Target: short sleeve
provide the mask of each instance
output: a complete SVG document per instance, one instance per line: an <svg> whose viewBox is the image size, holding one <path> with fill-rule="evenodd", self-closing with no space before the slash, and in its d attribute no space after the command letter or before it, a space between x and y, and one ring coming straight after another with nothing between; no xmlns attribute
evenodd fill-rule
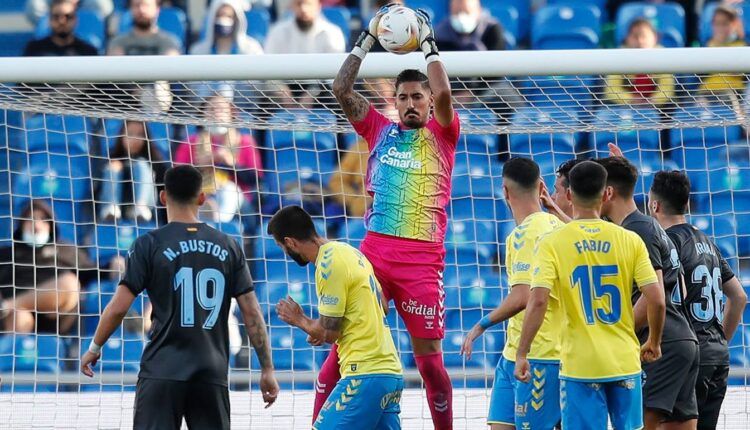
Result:
<svg viewBox="0 0 750 430"><path fill-rule="evenodd" d="M655 229L650 229L640 228L635 231L642 240L645 245L652 267L657 270L663 269L662 256L661 249L664 244L662 235L658 234L661 233Z"/></svg>
<svg viewBox="0 0 750 430"><path fill-rule="evenodd" d="M540 288L554 289L557 283L558 275L557 260L554 251L552 247L552 243L548 236L540 241L534 256L534 264L531 276L531 289Z"/></svg>
<svg viewBox="0 0 750 430"><path fill-rule="evenodd" d="M356 132L367 141L369 150L372 151L377 143L378 134L385 128L393 123L371 105L364 119L356 122L352 122L352 125Z"/></svg>
<svg viewBox="0 0 750 430"><path fill-rule="evenodd" d="M144 290L148 288L151 274L151 269L152 239L150 235L145 235L137 238L128 251L125 274L119 283L124 285L136 296Z"/></svg>
<svg viewBox="0 0 750 430"><path fill-rule="evenodd" d="M433 117L430 121L429 127L433 134L437 136L439 142L452 148L453 148L457 145L461 129L460 124L460 120L458 112L454 110L454 114L453 119L450 124L444 127Z"/></svg>
<svg viewBox="0 0 750 430"><path fill-rule="evenodd" d="M527 237L524 231L516 229L515 228L507 240L515 252L512 255L512 259L509 263L513 273L509 272L508 281L511 287L518 284L531 284L532 272L531 264L534 259L534 249L535 243Z"/></svg>
<svg viewBox="0 0 750 430"><path fill-rule="evenodd" d="M639 289L640 289L646 285L658 282L658 279L655 272L652 258L649 258L650 255L645 243L638 237L633 237L634 257L635 261L634 274L633 278Z"/></svg>
<svg viewBox="0 0 750 430"><path fill-rule="evenodd" d="M730 280L736 276L726 260L722 255L720 250L714 245L715 252L719 259L720 263L721 276L722 284Z"/></svg>
<svg viewBox="0 0 750 430"><path fill-rule="evenodd" d="M234 252L235 258L234 265L234 282L231 293L234 298L249 292L254 291L254 285L252 279L243 250L241 248L233 239L232 242L232 248L236 251Z"/></svg>
<svg viewBox="0 0 750 430"><path fill-rule="evenodd" d="M316 271L316 282L318 293L318 310L321 315L329 317L343 317L346 308L349 279L348 270L344 261L341 261L342 257L336 251L332 251L327 255L323 255Z"/></svg>

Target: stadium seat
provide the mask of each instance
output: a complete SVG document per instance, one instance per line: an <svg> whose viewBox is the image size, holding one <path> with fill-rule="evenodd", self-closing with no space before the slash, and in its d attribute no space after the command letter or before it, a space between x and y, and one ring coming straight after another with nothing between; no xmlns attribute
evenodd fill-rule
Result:
<svg viewBox="0 0 750 430"><path fill-rule="evenodd" d="M643 2L625 3L618 11L616 21L616 43L622 44L627 35L629 25L634 19L641 18L645 18L651 21L658 32L661 45L668 48L679 47L684 47L686 39L685 22L685 12L682 6L675 2L667 2L660 4L651 4Z"/></svg>
<svg viewBox="0 0 750 430"><path fill-rule="evenodd" d="M500 278L498 274L482 274L482 276L473 276L463 279L460 284L460 289L461 309L465 310L474 309L482 309L486 311L493 309L500 303L502 296Z"/></svg>
<svg viewBox="0 0 750 430"><path fill-rule="evenodd" d="M457 154L457 158L452 177L452 195L454 198L471 197L492 197L502 192L501 187L500 174L501 170L499 163L491 163L489 157L485 156L483 161L480 157L473 157L473 162L467 159L465 152L464 154Z"/></svg>
<svg viewBox="0 0 750 430"><path fill-rule="evenodd" d="M431 12L430 17L434 27L436 26L447 17L449 16L450 11L449 4L449 0L406 0L406 5L411 8L415 9L420 8L427 10L428 8Z"/></svg>
<svg viewBox="0 0 750 430"><path fill-rule="evenodd" d="M34 32L0 32L0 57L18 57L22 55L25 47L34 37Z"/></svg>
<svg viewBox="0 0 750 430"><path fill-rule="evenodd" d="M3 0L0 4L0 13L7 13L11 12L16 13L20 13L24 12L27 0Z"/></svg>
<svg viewBox="0 0 750 430"><path fill-rule="evenodd" d="M99 267L105 267L116 254L124 257L137 237L142 235L156 228L156 225L152 223L145 223L137 224L128 220L123 219L114 224L97 224L93 232L86 242L91 245L88 249L89 255L92 261L96 262Z"/></svg>
<svg viewBox="0 0 750 430"><path fill-rule="evenodd" d="M254 7L245 12L247 23L247 34L263 44L270 28L271 18L269 11L266 8Z"/></svg>
<svg viewBox="0 0 750 430"><path fill-rule="evenodd" d="M467 311L453 311L449 312L446 318L446 335L443 344L445 365L449 368L482 368L492 371L496 365L498 358L498 353L501 349L500 345L495 345L495 336L483 336L475 341L474 350L471 359L467 360L463 356L459 355L465 332L477 322L482 316L482 311L476 310L469 310Z"/></svg>
<svg viewBox="0 0 750 430"><path fill-rule="evenodd" d="M632 158L639 151L658 151L660 147L659 131L653 128L639 129L639 127L652 127L660 122L659 112L655 109L639 108L624 106L613 106L609 108L599 110L596 115L595 126L599 131L592 133L593 142L599 156L606 156L609 150L607 144L611 142L617 144L623 151L626 157ZM609 131L615 129L619 132Z"/></svg>
<svg viewBox="0 0 750 430"><path fill-rule="evenodd" d="M346 218L344 222L341 225L339 231L339 237L344 241L356 248L359 248L361 241L364 239L366 232L365 222L361 219L355 218Z"/></svg>
<svg viewBox="0 0 750 430"><path fill-rule="evenodd" d="M335 6L331 7L323 7L322 12L326 19L340 28L344 36L345 43L348 50L351 33L350 24L351 16L351 12L347 7L339 6Z"/></svg>
<svg viewBox="0 0 750 430"><path fill-rule="evenodd" d="M700 127L700 124L719 123L723 120L736 122L736 112L727 106L712 106L708 107L696 106L687 106L676 111L673 116L676 121L687 125L694 124L698 127L682 128L675 128L670 131L670 140L672 148L681 146L693 148L705 148L722 145L738 140L741 134L741 126L726 126L716 125Z"/></svg>
<svg viewBox="0 0 750 430"><path fill-rule="evenodd" d="M81 39L93 45L100 53L104 52L106 36L105 27L105 20L95 12L90 10L82 9L77 12L78 23L75 29L75 35ZM38 23L35 32L35 38L40 39L46 37L50 34L49 17L42 17Z"/></svg>
<svg viewBox="0 0 750 430"><path fill-rule="evenodd" d="M554 131L567 126L572 126L578 123L577 113L560 109L527 107L516 110L511 123L511 133L509 137L511 154L526 155L550 152L564 154L574 154L577 146L578 133L555 133ZM526 129L535 128L538 132L530 134L513 133L512 128L516 127Z"/></svg>
<svg viewBox="0 0 750 430"><path fill-rule="evenodd" d="M36 115L26 115L24 125L26 131L25 142L20 142L14 147L25 152L46 152L64 155L88 155L89 149L88 134L92 132L92 126L87 118L72 116L65 116L53 114L38 114Z"/></svg>
<svg viewBox="0 0 750 430"><path fill-rule="evenodd" d="M518 45L520 36L519 13L515 6L514 6L500 2L487 11L499 21L503 29L503 34L505 42L505 50L514 50Z"/></svg>
<svg viewBox="0 0 750 430"><path fill-rule="evenodd" d="M188 25L186 14L183 10L175 7L161 7L157 21L159 28L175 36L183 50L185 50ZM118 34L128 33L133 26L132 16L129 10L124 12L120 15L119 28Z"/></svg>
<svg viewBox="0 0 750 430"><path fill-rule="evenodd" d="M277 370L296 370L294 371L316 370L316 362L314 358L313 349L306 341L307 335L300 330L292 328L285 324L282 326L275 326L271 328L270 337L274 365ZM259 369L260 367L255 354L251 354L252 358L251 368Z"/></svg>
<svg viewBox="0 0 750 430"><path fill-rule="evenodd" d="M714 13L717 7L722 2L716 1L706 2L706 3L700 16L699 31L699 41L702 46L706 46L712 35L712 21ZM739 3L734 6L742 20L744 28L750 28L750 15L749 11L750 7L746 4ZM750 35L746 31L745 40L750 42Z"/></svg>
<svg viewBox="0 0 750 430"><path fill-rule="evenodd" d="M529 32L531 17L531 2L527 0L494 0L492 1L483 2L483 7L489 11L492 16L500 17L504 14L503 10L510 6L516 9L518 18L517 19L517 27L516 40L518 44L522 43L527 37Z"/></svg>
<svg viewBox="0 0 750 430"><path fill-rule="evenodd" d="M735 213L736 225L737 243L738 251L738 256L745 259L750 258L750 213ZM750 277L743 277L744 281L750 281Z"/></svg>
<svg viewBox="0 0 750 430"><path fill-rule="evenodd" d="M575 111L580 116L588 115L594 110L591 109L593 98L592 89L596 90L599 77L589 76L533 76L522 79L521 92L532 105L544 109L552 108Z"/></svg>
<svg viewBox="0 0 750 430"><path fill-rule="evenodd" d="M562 5L552 5L543 7L537 11L532 20L531 39L531 45L533 49L592 49L599 46L601 30L601 12L597 7L590 5L571 4Z"/></svg>
<svg viewBox="0 0 750 430"><path fill-rule="evenodd" d="M26 372L49 373L57 373L62 370L62 363L66 355L65 347L56 335L14 334L0 336L0 372Z"/></svg>
<svg viewBox="0 0 750 430"><path fill-rule="evenodd" d="M480 155L495 154L498 152L498 135L493 133L485 134L470 133L472 134L461 134L458 144L458 151L465 151L471 154L482 154ZM483 128L493 128L497 125L498 117L491 109L472 109L470 110L457 110L458 114L464 128L468 127Z"/></svg>
<svg viewBox="0 0 750 430"><path fill-rule="evenodd" d="M145 343L143 339L137 334L129 333L122 336L112 336L102 347L102 354L98 364L101 366L101 371L122 373L125 372L138 372L140 368L140 363Z"/></svg>

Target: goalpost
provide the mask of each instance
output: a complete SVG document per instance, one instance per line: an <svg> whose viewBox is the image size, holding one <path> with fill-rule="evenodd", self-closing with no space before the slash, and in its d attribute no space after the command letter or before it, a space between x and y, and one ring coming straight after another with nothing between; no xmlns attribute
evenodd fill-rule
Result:
<svg viewBox="0 0 750 430"><path fill-rule="evenodd" d="M331 83L345 55L314 55L42 58L0 58L0 246L22 246L20 231L30 218L23 212L30 200L41 199L50 205L58 230L51 254L72 243L81 250L70 270L79 269L78 307L57 312L40 309L30 334L0 320L0 428L127 428L131 425L134 388L147 325L148 298L138 298L122 329L107 344L93 380L77 372L79 352L89 344L101 310L112 297L123 257L134 238L166 220L155 204L159 168L174 162L191 162L207 173L206 189L216 197L213 210L202 213L212 224L234 236L245 248L268 325L282 394L277 404L265 411L253 384L259 374L252 350L234 334L230 375L233 427L309 429L315 375L327 351L307 345L303 336L275 318L274 303L288 294L315 313L314 268L301 268L286 260L265 231L265 224L278 206L302 203L314 216L319 231L358 246L366 229L354 206L365 198L344 183L360 183L367 155L355 153L357 139L331 93ZM492 330L476 341L474 358L466 362L458 353L463 335L509 292L503 268L505 240L514 223L500 191L502 161L513 156L530 156L539 163L547 186L552 189L556 166L575 156L605 156L607 142L617 143L642 172L636 192L642 211L653 173L661 169L686 169L692 180L691 221L713 237L746 287L750 285L750 146L747 114L750 97L742 88L750 70L750 48L478 52L443 53L463 127L454 169L447 242L445 360L454 384L456 429L484 428L494 368L504 341L504 325ZM719 428L750 429L750 327L746 318L730 345L733 370ZM380 110L392 115L392 78L404 68L425 68L421 55L370 54L365 59L357 88ZM388 319L405 367L407 387L402 404L402 422L405 429L432 428L404 325L391 311ZM114 149L144 134L154 149L139 165ZM0 261L0 293L15 299L34 290L6 271ZM228 128L240 131L230 141L238 143L217 157L207 138L226 134ZM232 99L229 116L220 102L206 104L206 96L217 94ZM112 194L126 198L119 217L108 211ZM33 266L16 250L8 253L13 268ZM55 285L64 272L43 279ZM343 159L350 170L338 174ZM630 105L634 94L644 102ZM606 77L621 74L617 83ZM86 269L87 259L98 269ZM348 213L339 202L351 204Z"/></svg>

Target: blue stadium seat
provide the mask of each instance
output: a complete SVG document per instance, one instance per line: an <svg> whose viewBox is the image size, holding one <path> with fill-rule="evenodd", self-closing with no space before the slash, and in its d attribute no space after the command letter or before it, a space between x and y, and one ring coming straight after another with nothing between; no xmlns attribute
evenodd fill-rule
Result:
<svg viewBox="0 0 750 430"><path fill-rule="evenodd" d="M105 20L95 12L90 10L82 9L77 12L78 23L75 29L75 35L85 41L89 43L99 50L101 54L105 48L106 33L105 30ZM50 34L49 17L42 17L38 23L35 32L35 38L40 39L46 37Z"/></svg>
<svg viewBox="0 0 750 430"><path fill-rule="evenodd" d="M25 141L16 142L13 146L22 151L35 152L46 152L65 155L88 155L89 149L88 134L92 132L92 126L88 119L75 116L65 116L54 114L39 114L35 115L26 115L23 127L26 131Z"/></svg>
<svg viewBox="0 0 750 430"><path fill-rule="evenodd" d="M496 223L492 221L462 220L450 220L446 237L446 248L449 252L453 250L467 250L473 253L474 249L478 251L480 255L491 255L493 245L497 236L496 227Z"/></svg>
<svg viewBox="0 0 750 430"><path fill-rule="evenodd" d="M186 44L187 30L188 26L186 14L183 10L173 7L162 7L157 21L160 28L165 31L175 36L184 51ZM130 11L124 11L120 16L119 29L118 34L127 33L132 27L133 23Z"/></svg>
<svg viewBox="0 0 750 430"><path fill-rule="evenodd" d="M332 7L323 7L322 12L326 19L340 28L343 34L346 45L348 49L351 32L349 24L351 17L351 13L348 8L341 6L336 6Z"/></svg>
<svg viewBox="0 0 750 430"><path fill-rule="evenodd" d="M518 9L514 6L499 2L487 11L499 21L503 29L503 34L505 41L505 46L506 50L510 50L515 49L518 45L520 37L520 19Z"/></svg>
<svg viewBox="0 0 750 430"><path fill-rule="evenodd" d="M496 365L498 358L498 353L501 349L500 345L495 345L495 336L483 336L475 341L474 348L474 352L470 360L466 360L465 357L459 355L460 350L465 332L469 330L482 316L482 311L476 310L470 310L468 311L452 311L448 313L446 320L446 336L443 343L444 355L444 359L446 367L458 367L483 368L491 371Z"/></svg>
<svg viewBox="0 0 750 430"><path fill-rule="evenodd" d="M461 310L478 309L482 309L487 312L499 305L502 297L500 279L499 274L482 274L482 276L474 276L468 277L462 280L460 285Z"/></svg>
<svg viewBox="0 0 750 430"><path fill-rule="evenodd" d="M457 154L452 179L452 195L454 198L471 197L492 197L497 195L502 192L501 187L501 168L499 163L492 163L487 155L483 161L480 157L473 157L473 160L467 160L465 154Z"/></svg>
<svg viewBox="0 0 750 430"><path fill-rule="evenodd" d="M66 356L65 346L56 335L12 334L0 336L0 372L23 372L56 373L62 370L62 363Z"/></svg>
<svg viewBox="0 0 750 430"><path fill-rule="evenodd" d="M495 134L475 134L462 134L459 139L458 147L458 151L465 151L471 154L487 155L488 154L497 154L498 150L498 136ZM498 121L498 117L491 109L474 109L470 110L457 110L463 126L486 127L495 127Z"/></svg>
<svg viewBox="0 0 750 430"><path fill-rule="evenodd" d="M496 0L492 1L484 2L483 7L489 11L492 16L499 17L503 15L503 10L510 6L516 9L518 18L517 19L517 28L516 41L519 44L525 40L529 33L531 18L531 2L527 0Z"/></svg>
<svg viewBox="0 0 750 430"><path fill-rule="evenodd" d="M735 213L736 223L736 228L738 252L738 256L747 259L750 255L750 213ZM750 282L750 276L740 278Z"/></svg>
<svg viewBox="0 0 750 430"><path fill-rule="evenodd" d="M360 248L359 247L366 234L366 228L363 220L356 218L346 218L344 222L341 224L339 232L339 237L344 241L356 248Z"/></svg>
<svg viewBox="0 0 750 430"><path fill-rule="evenodd" d="M287 326L283 327L272 327L270 336L275 368L279 370L294 370L298 371L311 370L316 370L316 362L314 358L313 349L306 341L307 335L300 330ZM251 354L252 358L251 368L260 368L257 358L255 354Z"/></svg>
<svg viewBox="0 0 750 430"><path fill-rule="evenodd" d="M34 37L34 32L0 32L0 57L17 57L22 55L25 47Z"/></svg>
<svg viewBox="0 0 750 430"><path fill-rule="evenodd" d="M706 2L706 3L700 16L699 31L699 40L702 46L706 46L712 35L712 21L714 13L717 7L722 2L716 1ZM743 22L744 28L750 28L750 6L741 3L734 6L736 9ZM746 41L750 40L750 35L746 31L745 38Z"/></svg>
<svg viewBox="0 0 750 430"><path fill-rule="evenodd" d="M670 130L670 141L673 148L680 146L695 148L706 148L725 144L739 140L741 133L741 126L728 126L716 125L712 126L689 128L677 128ZM686 124L717 123L723 120L736 122L736 113L728 106L713 106L709 107L695 106L689 106L677 110L673 116L675 120Z"/></svg>
<svg viewBox="0 0 750 430"><path fill-rule="evenodd" d="M531 45L533 49L592 49L599 46L601 30L601 12L597 7L590 5L581 5L577 4L553 5L543 7L537 11L532 20Z"/></svg>
<svg viewBox="0 0 750 430"><path fill-rule="evenodd" d="M625 106L614 106L607 109L603 109L597 112L595 122L596 129L603 130L592 133L593 144L600 156L605 156L608 152L607 143L616 143L623 151L626 157L630 158L639 151L658 151L660 147L659 131L655 129L636 129L640 127L653 126L659 123L659 114L657 110L645 108L637 108ZM612 130L620 130L615 132Z"/></svg>
<svg viewBox="0 0 750 430"><path fill-rule="evenodd" d="M13 12L18 13L24 12L27 0L5 0L0 3L0 12L3 13Z"/></svg>
<svg viewBox="0 0 750 430"><path fill-rule="evenodd" d="M106 306L112 299L119 285L119 281L115 280L102 280L98 282L94 281L82 290L80 295L81 317L81 330L84 335L89 336L93 336L100 319L100 315ZM148 300L147 296L145 293L138 296L131 306L130 310L138 315L144 315ZM121 336L123 329L118 327L116 336ZM130 332L127 332L127 337L138 336ZM107 273L103 271L102 278L106 277Z"/></svg>
<svg viewBox="0 0 750 430"><path fill-rule="evenodd" d="M509 215L509 210L504 200L497 198L453 198L447 211L450 220L464 220L493 221L508 219Z"/></svg>
<svg viewBox="0 0 750 430"><path fill-rule="evenodd" d="M527 107L517 110L513 117L511 127L516 126L526 129L531 128L539 129L539 133L527 134L520 134L516 133L509 136L511 154L527 155L548 152L553 152L568 155L576 152L578 133L557 133L551 132L563 126L572 126L578 123L577 113L560 109L541 109L533 107Z"/></svg>
<svg viewBox="0 0 750 430"><path fill-rule="evenodd" d="M616 39L617 43L622 43L626 37L629 25L634 19L641 18L645 18L652 22L660 36L660 43L665 47L684 47L686 38L685 23L685 12L682 6L675 2L668 2L660 4L651 4L643 2L625 3L618 11L616 21Z"/></svg>
<svg viewBox="0 0 750 430"><path fill-rule="evenodd" d="M270 13L266 8L254 7L245 12L247 23L247 35L251 36L262 44L264 42L269 30L271 19Z"/></svg>
<svg viewBox="0 0 750 430"><path fill-rule="evenodd" d="M136 225L136 223L124 219L118 221L116 225L110 224L96 224L96 227L87 241L91 246L88 250L90 258L100 267L105 267L115 255L125 256L130 247L137 237L146 233L156 228L156 225L152 223L144 223Z"/></svg>
<svg viewBox="0 0 750 430"><path fill-rule="evenodd" d="M632 160L635 165L639 167L639 175L635 190L636 195L647 195L653 182L653 177L659 170L678 170L678 166L672 161L668 159L663 160L659 157L655 158L643 158L640 160Z"/></svg>
<svg viewBox="0 0 750 430"><path fill-rule="evenodd" d="M144 340L136 334L126 334L123 336L112 336L102 347L102 355L98 365L103 372L139 372L142 353L145 346Z"/></svg>
<svg viewBox="0 0 750 430"><path fill-rule="evenodd" d="M580 116L590 114L593 99L592 88L596 88L599 77L590 76L532 76L522 80L521 92L533 106L545 109L552 108L565 110L572 109Z"/></svg>
<svg viewBox="0 0 750 430"><path fill-rule="evenodd" d="M441 22L447 17L449 16L449 0L408 0L405 2L408 7L415 9L420 8L427 10L428 9L433 13L429 14L434 26L435 26Z"/></svg>

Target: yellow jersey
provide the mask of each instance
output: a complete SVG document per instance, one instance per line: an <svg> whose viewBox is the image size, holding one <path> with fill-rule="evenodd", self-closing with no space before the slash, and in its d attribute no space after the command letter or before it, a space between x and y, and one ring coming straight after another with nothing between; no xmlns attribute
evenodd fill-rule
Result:
<svg viewBox="0 0 750 430"><path fill-rule="evenodd" d="M559 298L562 314L560 378L593 382L616 381L641 373L640 345L635 333L633 309L631 298L634 283L639 288L658 281L645 245L637 234L609 222L591 219L574 221L548 234L539 241L535 257L531 288L546 288Z"/></svg>
<svg viewBox="0 0 750 430"><path fill-rule="evenodd" d="M537 212L526 217L510 234L506 239L506 270L508 277L508 284L512 289L515 285L522 284L531 285L532 277L532 269L535 246L539 238L553 230L564 225L556 216L543 212ZM532 344L528 359L546 361L560 361L560 307L556 293L550 295L549 305L542 325ZM506 360L515 361L519 341L525 313L523 311L510 318L507 328L507 335L503 355Z"/></svg>
<svg viewBox="0 0 750 430"><path fill-rule="evenodd" d="M340 336L337 341L341 377L372 374L401 374L402 370L397 351L389 330L381 303L380 287L370 263L359 251L345 243L332 241L321 246L316 261L316 289L318 297L318 309L321 316L343 318Z"/></svg>

